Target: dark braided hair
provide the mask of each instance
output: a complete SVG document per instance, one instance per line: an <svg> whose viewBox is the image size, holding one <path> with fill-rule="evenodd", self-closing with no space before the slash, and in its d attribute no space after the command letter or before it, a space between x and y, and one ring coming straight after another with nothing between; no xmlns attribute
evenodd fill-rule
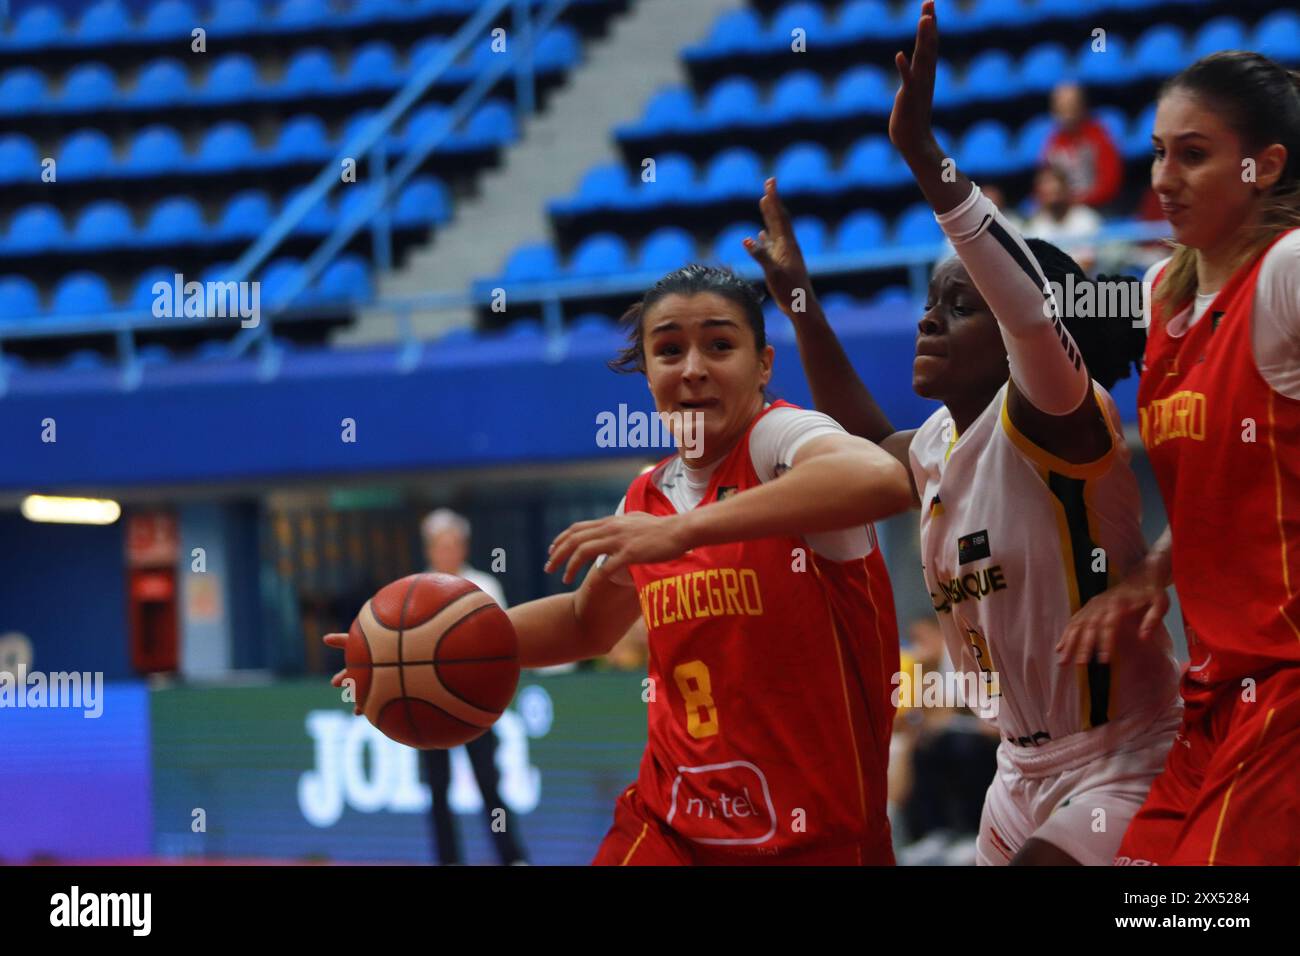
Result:
<svg viewBox="0 0 1300 956"><path fill-rule="evenodd" d="M1143 283L1134 277L1120 274L1098 276L1093 281L1073 258L1056 246L1044 240L1030 238L1025 240L1047 279L1056 291L1074 289L1076 298L1086 286L1092 286L1092 310L1085 316L1079 316L1072 302L1058 301L1062 320L1082 355L1090 376L1109 391L1117 381L1128 377L1135 368L1139 371L1146 340L1146 329L1143 321Z"/></svg>
<svg viewBox="0 0 1300 956"><path fill-rule="evenodd" d="M730 269L699 264L690 264L666 275L644 293L640 301L631 306L619 320L628 333L629 343L608 366L616 372L627 373L646 371L643 337L643 317L662 298L675 294L686 296L707 293L719 295L740 307L755 337L757 351L761 352L766 346L765 321L761 305L764 294L751 283L743 279Z"/></svg>

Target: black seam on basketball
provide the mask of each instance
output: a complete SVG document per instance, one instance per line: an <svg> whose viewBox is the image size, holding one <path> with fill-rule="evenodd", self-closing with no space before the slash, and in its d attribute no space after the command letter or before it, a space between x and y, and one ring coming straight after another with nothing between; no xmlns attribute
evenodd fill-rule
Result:
<svg viewBox="0 0 1300 956"><path fill-rule="evenodd" d="M485 728L481 725L469 722L444 709L437 704L425 698L404 698L397 700L390 700L380 712L378 716L382 719L382 710L395 703L401 702L410 717L409 705L413 701L424 703L462 725L480 730L492 729L489 727ZM412 722L410 726L412 731L412 736L415 736L416 725Z"/></svg>
<svg viewBox="0 0 1300 956"><path fill-rule="evenodd" d="M505 655L503 656L483 657L479 658L428 660L409 660L398 662L373 662L366 664L353 665L353 669L369 669L387 667L396 667L404 665L450 665L462 663L475 663L501 661L513 661L518 659L516 655Z"/></svg>
<svg viewBox="0 0 1300 956"><path fill-rule="evenodd" d="M438 648L451 631L478 613L491 609L501 610L494 600L489 602L463 616L443 632L434 648L434 660L432 664L435 674L443 688L452 696L466 704L476 709L490 712L490 709L467 699L460 695L442 680L438 670L439 665L445 663L451 663L451 661L440 661L437 657Z"/></svg>

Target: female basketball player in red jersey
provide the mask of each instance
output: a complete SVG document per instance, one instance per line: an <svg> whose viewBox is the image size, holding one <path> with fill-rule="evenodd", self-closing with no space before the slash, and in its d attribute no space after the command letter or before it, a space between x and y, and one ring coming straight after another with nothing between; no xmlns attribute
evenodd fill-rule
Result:
<svg viewBox="0 0 1300 956"><path fill-rule="evenodd" d="M522 667L540 667L606 654L640 615L647 626L649 649L648 741L637 782L617 799L613 825L596 855L595 864L670 865L737 863L891 864L893 859L886 809L886 771L893 714L890 679L899 667L892 591L870 522L907 509L911 495L906 472L891 456L816 412L764 400L773 362L757 291L728 271L690 265L661 279L627 315L631 343L616 367L644 372L658 411L702 419L702 435L632 483L616 516L576 523L553 541L546 570L563 568L566 584L586 562L597 561L576 591L517 605L508 611L518 635Z"/></svg>
<svg viewBox="0 0 1300 956"><path fill-rule="evenodd" d="M1300 76L1257 54L1235 50L1205 57L1168 82L1159 95L1153 138L1152 183L1177 243L1172 258L1154 266L1147 278L1154 281L1149 334L1138 399L1140 427L1169 517L1169 528L1145 561L1128 579L1081 610L1060 644L1063 659L1109 654L1136 622L1147 635L1168 610L1167 587L1172 583L1178 591L1191 659L1182 678L1185 717L1165 768L1117 851L1117 864L1300 864L1300 86Z"/></svg>
<svg viewBox="0 0 1300 956"><path fill-rule="evenodd" d="M1095 319L1057 297L1092 284L1074 261L1049 243L1023 239L997 209L942 153L929 126L939 40L933 2L923 6L911 62L901 52L895 61L902 81L890 120L890 134L959 255L936 267L917 339L911 384L918 393L945 403L918 430L896 431L856 374L814 298L789 220L770 181L761 205L767 230L746 245L764 269L775 298L793 323L817 407L910 464L920 507L923 571L952 660L980 681L981 707L1003 736L979 831L976 857L981 864L1108 864L1166 757L1178 720L1177 671L1169 643L1144 645L1113 668L1098 662L1067 671L1057 667L1052 649L1080 604L1141 561L1146 549L1140 530L1140 496L1119 431L1119 415L1105 388L1126 375L1142 348L1129 316ZM805 311L793 309L796 288L805 289Z"/></svg>

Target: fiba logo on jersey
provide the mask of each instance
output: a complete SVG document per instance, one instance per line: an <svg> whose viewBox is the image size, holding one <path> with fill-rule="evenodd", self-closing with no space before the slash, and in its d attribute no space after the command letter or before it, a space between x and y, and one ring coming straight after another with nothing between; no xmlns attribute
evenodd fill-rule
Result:
<svg viewBox="0 0 1300 956"><path fill-rule="evenodd" d="M650 414L640 411L629 412L626 403L620 403L617 412L603 411L596 415L595 422L597 426L596 443L599 448L656 448L673 449L681 447L686 458L700 458L703 454L704 415L701 411L687 412L673 411Z"/></svg>

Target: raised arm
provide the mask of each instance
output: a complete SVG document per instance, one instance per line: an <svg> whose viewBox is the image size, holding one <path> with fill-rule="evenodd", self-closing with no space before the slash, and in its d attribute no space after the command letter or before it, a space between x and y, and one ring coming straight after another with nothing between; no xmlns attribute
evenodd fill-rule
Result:
<svg viewBox="0 0 1300 956"><path fill-rule="evenodd" d="M901 82L890 119L889 133L974 283L997 320L1009 360L1012 381L1007 408L1014 424L1035 443L1070 461L1090 461L1106 453L1112 436L1101 409L1088 399L1092 382L1079 350L1060 319L1059 305L1040 265L1018 231L942 151L930 126L938 46L938 32L933 0L926 0L922 7L911 61L901 52L894 58Z"/></svg>
<svg viewBox="0 0 1300 956"><path fill-rule="evenodd" d="M915 430L897 431L854 368L818 302L787 210L779 198L775 179L768 178L760 205L765 227L756 239L745 239L745 247L763 269L772 298L794 326L801 361L817 409L835 419L848 433L873 442L899 461L911 476L907 450Z"/></svg>

